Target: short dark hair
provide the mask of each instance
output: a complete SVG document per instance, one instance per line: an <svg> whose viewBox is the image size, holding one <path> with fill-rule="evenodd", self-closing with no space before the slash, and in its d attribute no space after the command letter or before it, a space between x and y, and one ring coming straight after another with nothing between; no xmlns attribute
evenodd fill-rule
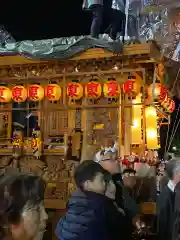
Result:
<svg viewBox="0 0 180 240"><path fill-rule="evenodd" d="M123 173L124 174L134 174L135 176L136 172L135 170L131 168L128 168L124 170Z"/></svg>
<svg viewBox="0 0 180 240"><path fill-rule="evenodd" d="M5 238L7 233L9 224L16 224L20 222L22 212L24 207L28 204L32 206L37 206L44 198L45 183L40 177L28 174L18 173L7 173L0 175L0 239Z"/></svg>
<svg viewBox="0 0 180 240"><path fill-rule="evenodd" d="M83 188L83 184L88 180L93 181L95 177L96 177L98 173L107 174L105 170L103 169L101 165L97 163L92 160L87 160L78 165L79 166L75 169L74 178L75 182L78 188Z"/></svg>

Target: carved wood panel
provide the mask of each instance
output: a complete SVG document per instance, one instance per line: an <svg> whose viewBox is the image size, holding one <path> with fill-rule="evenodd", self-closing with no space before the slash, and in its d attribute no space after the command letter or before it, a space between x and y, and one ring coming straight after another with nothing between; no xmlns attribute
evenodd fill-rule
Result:
<svg viewBox="0 0 180 240"><path fill-rule="evenodd" d="M99 109L98 107L96 108L86 109L86 141L87 145L86 149L87 155L87 159L92 159L95 153L102 147L107 146L108 142L111 142L117 139L119 134L118 127L119 129L118 122L118 109L113 107L113 102L110 100L106 99L102 97L101 99L96 102L99 104ZM101 107L101 105L106 105L109 104L109 107Z"/></svg>

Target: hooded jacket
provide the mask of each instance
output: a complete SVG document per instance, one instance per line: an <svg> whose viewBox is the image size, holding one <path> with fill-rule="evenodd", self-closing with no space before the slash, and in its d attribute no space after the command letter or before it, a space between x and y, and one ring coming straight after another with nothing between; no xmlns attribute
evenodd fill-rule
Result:
<svg viewBox="0 0 180 240"><path fill-rule="evenodd" d="M68 204L68 208L66 216L62 217L58 223L56 229L56 233L57 237L61 240L109 240L109 234L108 229L106 223L106 218L105 207L107 198L103 195L92 192L82 192L81 190L77 190L77 191L73 193L72 197Z"/></svg>

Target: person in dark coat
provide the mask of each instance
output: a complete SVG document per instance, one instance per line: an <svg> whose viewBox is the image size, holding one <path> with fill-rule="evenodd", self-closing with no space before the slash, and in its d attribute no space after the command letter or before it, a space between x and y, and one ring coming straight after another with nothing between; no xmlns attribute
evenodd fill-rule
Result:
<svg viewBox="0 0 180 240"><path fill-rule="evenodd" d="M97 162L106 170L111 174L112 178L113 181L116 186L116 196L115 200L118 206L124 209L125 208L130 214L132 218L139 214L139 211L136 210L139 209L133 206L137 206L135 202L134 203L133 205L131 204L133 200L128 194L126 194L127 192L125 188L121 173L120 172L120 166L119 162L116 157L117 157L116 152L112 149L109 150L105 152L103 150L96 154L95 161ZM129 205L129 199L131 199L130 202L131 202ZM126 196L128 195L128 199L126 199ZM124 195L125 192L125 196Z"/></svg>
<svg viewBox="0 0 180 240"><path fill-rule="evenodd" d="M169 178L170 179L168 183L163 189L159 196L157 203L157 229L158 239L167 240L171 240L173 227L174 209L175 193L175 189L176 185L180 182L180 159L175 159L175 158L171 160L166 164L166 172Z"/></svg>
<svg viewBox="0 0 180 240"><path fill-rule="evenodd" d="M100 29L102 24L103 16L103 0L84 0L83 3L83 9L86 10L91 10L93 14L92 24L91 25L91 29L90 33L93 38L97 38L99 37Z"/></svg>
<svg viewBox="0 0 180 240"><path fill-rule="evenodd" d="M132 237L131 233L132 231L132 223L131 221L123 209L118 206L115 201L116 195L116 187L113 181L114 180L110 180L107 185L106 192L107 193L105 193L108 198L107 201L106 211L107 217L107 226L111 229L113 236L110 237L114 237L111 239L115 239L119 240L121 233L121 237L124 237L124 239L131 239Z"/></svg>
<svg viewBox="0 0 180 240"><path fill-rule="evenodd" d="M61 240L110 240L108 239L115 240L119 238L119 228L123 222L121 213L117 214L118 212L112 200L105 196L107 183L111 179L108 179L110 174L105 171L101 166L93 161L85 161L77 167L74 177L76 184L78 188L76 192L73 193L71 198L68 204L67 210L67 214L62 218L60 220L57 225L56 232L57 237ZM121 228L124 229L124 226Z"/></svg>
<svg viewBox="0 0 180 240"><path fill-rule="evenodd" d="M140 229L138 228L144 227L144 223L140 220L139 213L140 215L140 210L139 206L134 200L128 193L125 188L124 185L121 173L120 172L120 165L118 160L117 159L116 148L116 144L115 143L114 147L108 148L103 151L98 152L95 156L94 161L98 162L101 166L111 174L112 178L113 181L116 186L116 192L115 201L118 207L124 210L126 217L127 221L131 223L131 228L129 228L129 232L132 232L133 228L134 227Z"/></svg>
<svg viewBox="0 0 180 240"><path fill-rule="evenodd" d="M175 188L175 198L174 213L173 228L172 236L172 240L179 240L180 238L180 183L178 183Z"/></svg>
<svg viewBox="0 0 180 240"><path fill-rule="evenodd" d="M123 35L124 37L125 18L125 7L126 1L124 0L112 0L112 18L110 31L110 35L111 39L116 40L117 34L119 32L121 32Z"/></svg>

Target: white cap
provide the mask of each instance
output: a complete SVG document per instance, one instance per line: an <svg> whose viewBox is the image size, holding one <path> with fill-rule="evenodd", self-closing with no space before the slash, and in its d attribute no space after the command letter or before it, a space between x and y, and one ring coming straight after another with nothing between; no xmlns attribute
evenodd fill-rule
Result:
<svg viewBox="0 0 180 240"><path fill-rule="evenodd" d="M107 148L107 147L103 150L100 151L95 154L95 156L94 161L98 163L103 160L109 159L110 158L111 160L112 156L113 158L112 153L116 153L117 151L117 143L115 143L113 147L111 147Z"/></svg>

